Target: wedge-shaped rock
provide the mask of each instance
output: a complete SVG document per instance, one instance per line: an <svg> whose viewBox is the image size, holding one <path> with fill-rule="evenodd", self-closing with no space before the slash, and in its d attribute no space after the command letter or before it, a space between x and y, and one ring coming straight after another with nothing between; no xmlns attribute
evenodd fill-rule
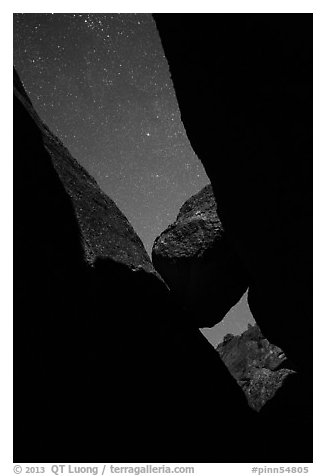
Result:
<svg viewBox="0 0 326 476"><path fill-rule="evenodd" d="M201 327L211 326L222 320L231 307L235 305L244 293L248 285L247 276L239 259L228 239L216 211L216 204L211 185L207 185L198 193L185 202L180 211L175 222L166 229L154 242L152 253L152 259L155 266L186 311L189 321Z"/></svg>

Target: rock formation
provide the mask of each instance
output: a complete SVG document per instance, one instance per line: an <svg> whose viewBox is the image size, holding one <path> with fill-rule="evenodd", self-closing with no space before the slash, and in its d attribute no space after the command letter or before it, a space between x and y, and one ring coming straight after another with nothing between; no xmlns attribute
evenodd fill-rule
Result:
<svg viewBox="0 0 326 476"><path fill-rule="evenodd" d="M282 459L291 458L295 461L312 461L312 248L311 244L312 216L312 14L200 14L155 14L154 16L168 62L186 132L195 152L203 164L211 182L218 207L218 214L249 275L248 303L257 323L268 340L283 349L298 373L289 377L273 399L260 411L261 428L283 426L282 436L270 433L277 440ZM267 442L263 451L269 451Z"/></svg>
<svg viewBox="0 0 326 476"><path fill-rule="evenodd" d="M222 342L216 348L223 361L232 375L236 380L243 390L247 398L249 404L254 410L258 411L274 396L276 392L282 385L285 378L294 371L286 368L280 368L282 364L286 366L286 357L282 350L265 339L257 325L253 326L249 324L248 329L239 336L227 334Z"/></svg>
<svg viewBox="0 0 326 476"><path fill-rule="evenodd" d="M245 291L248 285L248 277L236 253L229 243L216 211L216 204L211 185L207 185L198 193L186 201L179 211L176 221L167 228L154 242L152 253L153 264L173 292L185 311L188 321L199 327L209 327L222 320L231 307L237 303ZM212 313L212 302L216 303Z"/></svg>
<svg viewBox="0 0 326 476"><path fill-rule="evenodd" d="M98 462L112 460L126 462L220 462L257 460L258 449L242 443L236 448L229 443L234 436L234 424L248 429L249 433L254 432L256 416L249 408L242 392L213 348L193 325L188 326L183 311L153 267L141 242L126 219L110 199L102 193L95 182L40 120L27 96L16 73L14 79L14 298L14 462ZM223 435L217 436L215 429L223 425Z"/></svg>

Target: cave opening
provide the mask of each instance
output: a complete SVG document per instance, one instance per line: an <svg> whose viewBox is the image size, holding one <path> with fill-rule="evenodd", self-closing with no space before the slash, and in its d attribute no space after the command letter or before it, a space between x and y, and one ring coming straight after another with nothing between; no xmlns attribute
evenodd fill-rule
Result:
<svg viewBox="0 0 326 476"><path fill-rule="evenodd" d="M159 44L152 17L146 14L15 14L15 62L24 84L14 72L14 165L16 209L15 220L16 273L15 359L15 452L19 461L54 460L104 460L109 452L115 460L154 461L242 462L247 461L311 461L311 324L309 254L309 166L311 155L311 53L310 16L154 15L169 66L183 121L194 150L206 168L212 184L208 184L199 161L191 163L183 153L185 134L171 81L163 76L169 70L163 56L153 47ZM239 303L248 303L260 326L249 324L244 332L226 325L229 310L238 324ZM182 197L172 217L166 212L164 227L158 213L152 223L154 201L167 210L169 200L176 206L180 182L199 186ZM203 334L221 320L220 335L213 328L210 346ZM102 191L109 179L118 196ZM155 236L151 262L146 252ZM223 53L215 62L217 45L223 45ZM58 121L57 126L44 117L45 112ZM76 161L83 153L85 169ZM106 155L116 160L108 164ZM129 208L120 201L129 200ZM141 237L136 234L127 216Z"/></svg>

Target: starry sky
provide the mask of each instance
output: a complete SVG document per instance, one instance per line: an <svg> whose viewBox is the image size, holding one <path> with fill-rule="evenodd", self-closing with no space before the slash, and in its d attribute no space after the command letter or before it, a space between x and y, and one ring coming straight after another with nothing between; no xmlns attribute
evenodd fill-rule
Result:
<svg viewBox="0 0 326 476"><path fill-rule="evenodd" d="M155 23L150 14L87 14L44 13L40 14L14 14L14 64L37 111L48 126L63 142L73 155L94 177L103 191L111 197L130 221L149 253L154 240L175 218L183 202L209 182L202 165L192 150L180 118L179 110L168 68Z"/></svg>
<svg viewBox="0 0 326 476"><path fill-rule="evenodd" d="M167 63L155 24L150 14L40 13L14 14L14 64L37 112L47 125L62 141L72 154L91 174L105 193L110 196L129 220L150 254L154 239L175 219L182 203L210 182L201 163L193 151L185 133ZM240 334L253 321L245 295L218 326L202 332L214 346L227 333Z"/></svg>

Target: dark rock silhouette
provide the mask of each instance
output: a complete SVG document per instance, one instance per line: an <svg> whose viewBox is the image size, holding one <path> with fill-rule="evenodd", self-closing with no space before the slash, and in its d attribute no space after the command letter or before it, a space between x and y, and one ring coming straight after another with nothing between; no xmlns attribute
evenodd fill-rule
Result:
<svg viewBox="0 0 326 476"><path fill-rule="evenodd" d="M223 342L218 345L216 349L230 372L244 391L249 404L254 410L258 411L274 396L276 392L282 385L286 377L294 372L286 367L286 357L282 350L265 339L258 326L249 324L248 329L239 336L228 334L224 337Z"/></svg>
<svg viewBox="0 0 326 476"><path fill-rule="evenodd" d="M234 437L234 424L254 432L256 415L249 409L242 391L231 376L215 350L192 324L188 324L182 310L152 266L140 241L125 218L109 198L105 197L94 182L38 117L15 72L14 77L14 298L14 462L104 462L111 461L134 462L209 462L250 461L256 459L256 449L242 442L237 448L229 443ZM222 426L224 435L218 436L216 429Z"/></svg>
<svg viewBox="0 0 326 476"><path fill-rule="evenodd" d="M200 327L209 327L222 320L231 307L235 305L244 293L248 285L248 277L241 262L236 253L229 243L216 211L216 204L211 185L207 185L199 192L186 201L179 211L176 221L165 230L154 242L152 253L153 264L175 295L187 314L187 319ZM212 313L212 302L215 306Z"/></svg>
<svg viewBox="0 0 326 476"><path fill-rule="evenodd" d="M312 14L154 14L155 19L169 65L185 129L194 150L202 162L211 181L218 206L218 214L249 275L248 302L254 317L266 338L283 349L298 373L287 378L285 383L275 396L260 412L261 432L268 426L272 429L261 451L267 455L273 440L279 442L275 452L282 459L291 458L295 461L312 461L312 240ZM280 426L284 428L281 437L275 429Z"/></svg>

